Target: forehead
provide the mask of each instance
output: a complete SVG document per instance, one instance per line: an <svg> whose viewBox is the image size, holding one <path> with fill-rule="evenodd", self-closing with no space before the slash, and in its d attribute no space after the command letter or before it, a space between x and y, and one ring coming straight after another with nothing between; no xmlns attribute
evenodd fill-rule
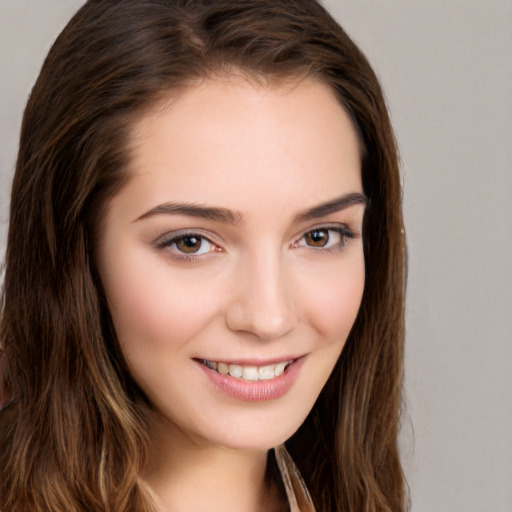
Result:
<svg viewBox="0 0 512 512"><path fill-rule="evenodd" d="M261 198L270 199L277 204L294 197L301 201L320 202L342 193L361 190L359 141L351 120L329 87L317 82L307 81L268 86L256 85L240 78L205 81L164 102L137 122L132 133L129 193L142 199L148 208L162 202L173 200L219 204L242 210L258 207Z"/></svg>

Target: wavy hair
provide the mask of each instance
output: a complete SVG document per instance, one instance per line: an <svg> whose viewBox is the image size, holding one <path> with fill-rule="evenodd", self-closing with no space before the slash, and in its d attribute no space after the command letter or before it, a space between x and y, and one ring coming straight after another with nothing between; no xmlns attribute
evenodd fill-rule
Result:
<svg viewBox="0 0 512 512"><path fill-rule="evenodd" d="M0 342L10 364L10 385L17 399L0 414L0 510L12 512L120 512L153 510L139 478L148 448L144 415L147 400L130 375L118 344L95 265L95 242L105 205L127 181L130 130L136 120L163 99L197 81L235 73L265 83L310 78L329 85L350 116L361 141L363 189L370 201L363 227L366 280L360 313L334 370L308 418L286 445L304 476L318 512L399 512L406 509L405 484L397 450L403 374L404 304L406 253L401 206L401 183L396 144L380 84L363 54L321 5L314 0L89 0L75 15L52 46L31 93L24 115L12 192L0 329Z"/></svg>

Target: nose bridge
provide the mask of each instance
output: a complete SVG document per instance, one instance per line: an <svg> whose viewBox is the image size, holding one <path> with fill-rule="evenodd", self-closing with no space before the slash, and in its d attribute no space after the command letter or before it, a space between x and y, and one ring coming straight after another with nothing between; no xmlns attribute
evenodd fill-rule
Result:
<svg viewBox="0 0 512 512"><path fill-rule="evenodd" d="M256 250L247 255L240 264L235 297L228 311L228 324L232 330L251 332L261 339L273 339L281 337L288 333L296 323L296 318L292 296L291 284L282 254L279 250Z"/></svg>

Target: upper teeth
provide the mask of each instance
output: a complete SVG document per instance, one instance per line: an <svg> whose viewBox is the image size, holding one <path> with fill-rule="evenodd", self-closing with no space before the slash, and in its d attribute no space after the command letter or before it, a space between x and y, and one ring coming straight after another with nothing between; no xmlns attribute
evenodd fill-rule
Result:
<svg viewBox="0 0 512 512"><path fill-rule="evenodd" d="M219 362L219 363L206 360L202 360L202 363L211 369L215 370L224 375L228 375L250 381L264 380L268 380L279 376L283 373L285 369L292 361L282 362L265 366L246 366L234 364L230 364Z"/></svg>

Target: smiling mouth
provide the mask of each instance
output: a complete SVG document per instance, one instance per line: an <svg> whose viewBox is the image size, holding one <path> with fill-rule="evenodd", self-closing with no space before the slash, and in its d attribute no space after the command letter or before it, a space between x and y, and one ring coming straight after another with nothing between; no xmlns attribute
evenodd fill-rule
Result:
<svg viewBox="0 0 512 512"><path fill-rule="evenodd" d="M273 364L262 366L242 365L211 361L204 359L199 360L199 362L208 368L223 375L228 375L235 378L247 381L253 381L271 380L282 375L288 366L294 362L294 360L285 361Z"/></svg>

